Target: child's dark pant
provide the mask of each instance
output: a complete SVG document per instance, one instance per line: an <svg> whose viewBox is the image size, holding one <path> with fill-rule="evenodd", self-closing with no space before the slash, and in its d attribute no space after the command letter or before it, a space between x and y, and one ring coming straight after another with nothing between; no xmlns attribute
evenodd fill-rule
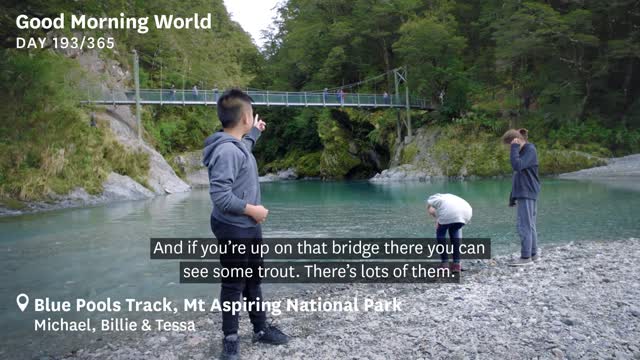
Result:
<svg viewBox="0 0 640 360"><path fill-rule="evenodd" d="M520 198L517 201L517 229L521 239L521 258L528 258L537 254L537 231L536 227L537 207L537 200Z"/></svg>
<svg viewBox="0 0 640 360"><path fill-rule="evenodd" d="M263 308L257 304L262 302L261 280L258 274L258 267L263 265L263 260L259 254L255 255L248 251L244 254L220 254L220 261L223 267L252 267L254 276L244 279L223 279L221 284L220 303L241 301L241 296L246 297L248 302L254 302L253 308ZM261 225L249 228L243 228L231 225L218 221L212 217L211 222L212 231L220 243L228 240L245 243L248 250L251 245L255 246L262 243ZM239 326L239 315L228 311L222 311L222 329L225 336L237 333ZM248 313L255 332L262 330L266 324L266 315L264 311L253 310Z"/></svg>
<svg viewBox="0 0 640 360"><path fill-rule="evenodd" d="M436 235L438 244L446 246L447 242L446 236L448 230L453 249L453 263L460 263L460 250L461 232L461 228L466 224L462 223L452 223L450 224L438 224L436 231ZM448 255L445 250L441 256L441 262L446 263L448 262Z"/></svg>

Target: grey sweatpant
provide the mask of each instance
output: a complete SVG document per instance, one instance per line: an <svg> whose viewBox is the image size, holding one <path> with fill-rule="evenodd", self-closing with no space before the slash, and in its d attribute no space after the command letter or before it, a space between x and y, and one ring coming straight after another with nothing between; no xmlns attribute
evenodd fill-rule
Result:
<svg viewBox="0 0 640 360"><path fill-rule="evenodd" d="M517 198L517 228L521 241L521 257L527 258L537 254L537 232L536 227L537 205L536 200L521 198Z"/></svg>

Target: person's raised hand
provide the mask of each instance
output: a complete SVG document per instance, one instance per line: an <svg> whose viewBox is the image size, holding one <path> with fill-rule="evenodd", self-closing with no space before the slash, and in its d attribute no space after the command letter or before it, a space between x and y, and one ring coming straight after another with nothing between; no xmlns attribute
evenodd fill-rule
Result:
<svg viewBox="0 0 640 360"><path fill-rule="evenodd" d="M259 119L259 114L256 114L254 120L254 127L256 127L259 131L263 132L266 128L266 124L260 117Z"/></svg>
<svg viewBox="0 0 640 360"><path fill-rule="evenodd" d="M511 143L511 144L515 144L522 145L524 143L522 139L518 138L514 138Z"/></svg>

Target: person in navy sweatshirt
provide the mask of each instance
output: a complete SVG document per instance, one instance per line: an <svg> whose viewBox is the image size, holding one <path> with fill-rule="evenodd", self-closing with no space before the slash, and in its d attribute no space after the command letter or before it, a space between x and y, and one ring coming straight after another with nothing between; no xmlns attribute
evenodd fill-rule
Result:
<svg viewBox="0 0 640 360"><path fill-rule="evenodd" d="M512 188L509 200L509 206L517 206L517 229L521 242L521 257L510 265L514 266L521 266L530 264L538 259L536 219L537 215L537 198L540 191L540 180L538 174L538 160L536 148L533 144L528 142L528 131L524 129L510 129L502 137L503 142L510 145L510 160L513 172Z"/></svg>

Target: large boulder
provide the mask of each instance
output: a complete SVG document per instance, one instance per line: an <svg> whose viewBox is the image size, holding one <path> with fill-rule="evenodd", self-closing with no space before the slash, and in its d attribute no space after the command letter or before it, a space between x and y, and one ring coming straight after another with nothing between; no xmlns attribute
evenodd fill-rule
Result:
<svg viewBox="0 0 640 360"><path fill-rule="evenodd" d="M143 141L139 140L135 131L129 125L129 121L123 121L121 116L134 116L127 111L120 108L118 112L108 108L105 113L96 114L96 117L105 121L109 124L110 128L116 139L130 151L143 151L149 155L149 170L147 182L152 191L157 195L176 193L189 191L191 187L181 179L177 175L173 169L160 153Z"/></svg>
<svg viewBox="0 0 640 360"><path fill-rule="evenodd" d="M128 176L125 176L111 172L103 184L104 190L102 194L103 201L141 200L154 197L155 194Z"/></svg>
<svg viewBox="0 0 640 360"><path fill-rule="evenodd" d="M419 181L423 182L432 179L432 176L428 175L424 170L418 168L414 165L408 164L399 166L384 170L376 175L369 179L370 182L377 183L381 183L405 181Z"/></svg>

